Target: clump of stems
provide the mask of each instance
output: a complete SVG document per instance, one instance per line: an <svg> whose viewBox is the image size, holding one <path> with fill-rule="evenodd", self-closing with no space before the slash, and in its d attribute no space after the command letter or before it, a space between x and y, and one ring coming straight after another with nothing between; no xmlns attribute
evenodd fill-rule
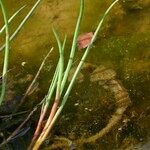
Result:
<svg viewBox="0 0 150 150"><path fill-rule="evenodd" d="M64 107L68 99L68 97L71 91L77 77L82 67L89 52L92 47L93 43L95 40L107 15L112 8L119 0L115 0L106 11L103 16L100 20L93 37L89 45L86 49L78 65L70 83L65 93L64 89L70 69L71 69L74 57L77 44L77 38L79 33L80 25L83 14L84 4L84 0L80 0L80 9L79 16L77 22L73 40L72 45L70 56L66 69L64 71L64 67L63 54L65 42L64 42L62 47L61 43L57 34L54 30L54 32L58 45L60 56L58 64L53 78L52 83L49 89L49 91L47 95L46 101L43 106L41 110L41 114L39 120L38 125L30 146L29 149L37 150L39 149L41 145L47 137L51 130L53 126ZM43 129L40 128L42 128L41 126L49 107L50 101L52 101L52 97L53 93L55 90L53 89L56 89L56 94L49 116L45 125ZM62 93L63 92L66 94L62 95Z"/></svg>

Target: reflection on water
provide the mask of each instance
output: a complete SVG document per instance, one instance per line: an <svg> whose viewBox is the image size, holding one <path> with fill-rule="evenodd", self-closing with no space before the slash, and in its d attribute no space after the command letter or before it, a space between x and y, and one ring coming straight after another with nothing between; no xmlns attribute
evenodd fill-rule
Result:
<svg viewBox="0 0 150 150"><path fill-rule="evenodd" d="M104 25L100 35L98 37L90 53L87 61L94 64L111 66L117 73L118 78L120 79L128 91L133 104L125 116L122 124L117 129L123 128L121 132L114 131L109 134L119 140L119 146L125 149L132 146L134 147L136 143L146 141L146 137L150 135L149 129L150 125L149 113L150 101L149 103L150 83L150 51L149 46L150 36L149 29L150 23L149 8L150 4L149 0L142 1L138 0L136 2L129 0L125 0L124 2L120 2L112 11ZM70 42L72 38L77 16L78 15L79 1L71 0L69 2L66 0L43 0L32 16L12 43L11 50L11 56L10 67L15 67L23 74L35 74L36 71L44 56L53 45L55 48L43 72L45 71L40 78L40 83L41 89L47 89L46 85L49 80L49 74L51 74L48 69L48 65L51 65L54 70L54 64L58 57L57 47L51 28L53 25L59 31L62 38L67 34L68 38L66 54L68 54L71 43ZM97 106L97 103L91 104L94 100L86 92L89 87L88 83L85 87L80 87L80 91L85 93L79 95L75 88L76 93L73 97L73 102L70 102L66 108L66 114L63 115L59 122L58 126L63 125L59 131L55 131L57 135L64 135L74 139L82 135L90 135L96 132L105 125L105 118L109 118L113 109L113 105L109 102L110 109L108 113L104 105L108 106L105 100L105 105L100 103L101 106ZM111 1L104 2L106 1L93 0L95 1L85 0L85 13L81 29L81 33L94 31L100 17ZM11 32L14 30L28 10L29 10L34 2L26 0L20 1L14 0L10 1L6 0L6 5L10 15L23 5L27 4L27 6L11 25ZM109 141L111 148L116 146L116 141L109 137L103 139L100 144L96 143L95 146L104 149L110 148L107 144ZM77 104L82 103L78 111L77 117L73 119L71 113L69 117L69 106L71 107L74 115L76 108L73 103ZM86 120L83 119L81 113L85 119L85 117L93 120L93 126L89 125L86 125ZM60 121L68 118L71 122L66 130L66 125ZM90 107L91 112L85 113L84 106ZM25 67L20 66L22 62L26 62ZM94 90L91 89L92 95L97 95ZM80 131L76 124L81 125ZM77 56L81 56L82 52L81 50ZM108 99L104 93L103 99ZM0 64L2 64L2 60L0 60ZM88 97L89 101L85 101ZM87 149L91 149L90 145ZM104 115L105 114L109 114L109 116ZM80 133L73 133L78 131ZM14 72L11 74L15 74L15 70ZM102 117L102 113L105 117ZM77 121L74 123L74 119ZM65 115L67 116L63 119Z"/></svg>

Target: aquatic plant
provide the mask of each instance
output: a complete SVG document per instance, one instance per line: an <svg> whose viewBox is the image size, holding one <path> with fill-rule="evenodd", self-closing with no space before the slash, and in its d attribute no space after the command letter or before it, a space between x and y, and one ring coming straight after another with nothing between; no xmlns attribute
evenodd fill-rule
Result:
<svg viewBox="0 0 150 150"><path fill-rule="evenodd" d="M60 56L58 64L48 93L44 104L41 110L41 114L39 120L38 125L33 138L30 146L29 149L38 150L41 145L47 137L51 130L53 126L64 107L68 99L68 97L71 91L77 77L91 48L92 48L93 43L95 40L107 15L112 8L119 0L114 1L106 11L100 21L97 27L92 39L90 43L86 49L78 65L70 83L66 91L67 92L64 92L64 86L65 87L69 72L72 66L73 61L75 53L77 43L77 39L80 27L81 20L83 15L84 4L84 0L81 0L80 3L80 10L77 22L73 40L72 45L70 56L67 66L65 71L63 73L63 54L66 37L64 41L63 46L61 46L61 41L60 43L59 37L55 31L54 29L54 33L58 44ZM46 123L42 131L41 126L41 125L49 106L53 92L54 92L54 88L56 88L56 95L53 104L51 108L50 114ZM65 93L62 97L62 92L63 92ZM62 64L59 63L61 62ZM59 109L58 107L59 105Z"/></svg>
<svg viewBox="0 0 150 150"><path fill-rule="evenodd" d="M0 105L1 105L4 99L5 94L6 90L7 78L8 67L9 59L10 43L15 37L17 34L21 29L25 23L29 18L35 9L41 1L42 0L38 0L33 6L26 16L24 18L12 35L10 35L9 30L9 24L20 12L25 6L22 7L15 12L10 19L8 19L7 14L7 12L3 3L3 0L0 0L0 4L2 12L4 19L4 21L5 25L0 29L0 33L1 35L4 30L5 30L5 44L0 47L0 51L4 49L5 47L4 56L4 60L2 76L2 86L0 98Z"/></svg>

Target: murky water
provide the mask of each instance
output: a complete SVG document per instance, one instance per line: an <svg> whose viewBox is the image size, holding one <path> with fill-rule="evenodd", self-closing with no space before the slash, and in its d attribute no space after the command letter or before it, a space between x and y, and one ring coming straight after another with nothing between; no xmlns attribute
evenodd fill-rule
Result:
<svg viewBox="0 0 150 150"><path fill-rule="evenodd" d="M150 1L146 0L142 1L138 0L136 2L127 0L119 4L112 10L107 20L103 25L103 29L99 35L88 57L87 62L97 65L102 65L111 67L116 71L118 79L122 82L124 87L128 90L132 102L132 106L127 111L123 118L122 122L110 133L105 137L94 144L86 145L84 149L133 149L149 141L150 131L149 133L150 123L150 104L149 100L150 94L150 49L149 45L150 39L150 20L149 11ZM14 79L16 74L20 73L16 78L24 78L29 74L34 75L36 72L42 60L50 48L54 45L54 49L51 54L46 66L44 68L39 81L39 92L35 93L36 100L39 100L46 92L55 64L58 59L58 52L56 42L51 28L53 26L59 31L62 39L66 33L68 38L66 48L66 55L68 55L70 49L71 41L78 13L79 5L79 1L72 0L68 2L67 0L43 0L34 13L11 44L11 49L10 68L15 68L11 73ZM70 101L67 105L56 127L59 129L54 130L54 135L63 136L73 140L82 136L90 136L97 132L105 126L115 108L113 102L109 100L109 94L101 88L98 90L95 84L91 87L89 82L85 82L87 83L76 85L71 94ZM106 1L93 0L95 1L85 0L85 14L82 22L81 33L90 32L95 30L98 20L109 5L110 1L104 2ZM11 32L13 32L16 27L31 7L34 2L25 0L23 1L12 0L11 1L6 0L6 4L9 15L10 15L23 5L28 4L22 12L11 24ZM17 89L20 94L24 92L29 82L26 82L18 87L12 86L12 89ZM76 62L83 52L80 50L77 54ZM22 62L26 62L25 66L21 66ZM32 102L32 97L28 99ZM2 67L2 58L0 61ZM2 26L1 21L0 26Z"/></svg>

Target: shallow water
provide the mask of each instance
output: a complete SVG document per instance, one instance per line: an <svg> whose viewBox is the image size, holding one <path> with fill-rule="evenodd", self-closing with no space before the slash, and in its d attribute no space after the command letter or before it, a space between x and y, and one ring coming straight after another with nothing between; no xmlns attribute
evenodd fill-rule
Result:
<svg viewBox="0 0 150 150"><path fill-rule="evenodd" d="M150 134L149 130L150 124L150 119L149 115L150 105L149 99L150 87L150 49L149 45L150 39L150 32L149 28L150 24L149 8L150 4L149 0L135 2L126 0L125 2L117 5L111 12L107 20L103 25L103 29L100 33L86 61L96 65L102 65L111 67L116 71L118 79L120 79L124 86L128 91L132 102L132 106L128 110L125 115L123 121L128 119L127 123L122 122L117 128L101 140L94 145L85 146L85 149L117 149L119 146L119 149L133 149L138 143L142 144L148 141ZM39 81L39 93L35 94L36 100L40 100L46 92L50 78L54 69L55 64L58 59L58 52L56 42L52 33L51 27L54 26L59 31L62 39L66 33L68 38L66 49L66 55L68 55L70 48L74 29L78 13L79 2L72 0L68 2L67 0L55 0L43 0L34 13L14 40L11 45L11 53L10 68L16 68L11 73L14 79L18 71L22 75L18 76L22 78L29 74L35 74L42 60L50 48L54 45L54 49L51 54L46 66L44 68ZM73 90L70 99L70 103L68 103L62 116L56 126L60 129L54 132L54 135L62 136L66 136L69 138L80 138L82 135L89 136L97 132L104 126L114 110L114 105L109 100L109 96L102 89L97 91L97 85L90 87L88 81L86 85L78 84ZM89 0L85 0L85 14L82 22L81 33L94 31L99 19L110 3L110 2L95 0L92 2ZM6 5L10 16L17 9L26 4L27 6L11 25L11 31L12 33L34 2L25 0L19 2L15 0L10 1L6 0ZM27 83L16 88L20 93L26 90ZM77 53L76 62L82 54L82 50ZM103 101L97 106L99 99L103 99ZM123 128L121 134L117 129ZM26 62L25 66L20 65L22 62ZM93 123L90 126L88 120ZM78 107L73 105L79 103ZM0 60L0 63L2 67L2 60ZM33 97L28 99L32 101ZM31 102L33 106L35 102Z"/></svg>

